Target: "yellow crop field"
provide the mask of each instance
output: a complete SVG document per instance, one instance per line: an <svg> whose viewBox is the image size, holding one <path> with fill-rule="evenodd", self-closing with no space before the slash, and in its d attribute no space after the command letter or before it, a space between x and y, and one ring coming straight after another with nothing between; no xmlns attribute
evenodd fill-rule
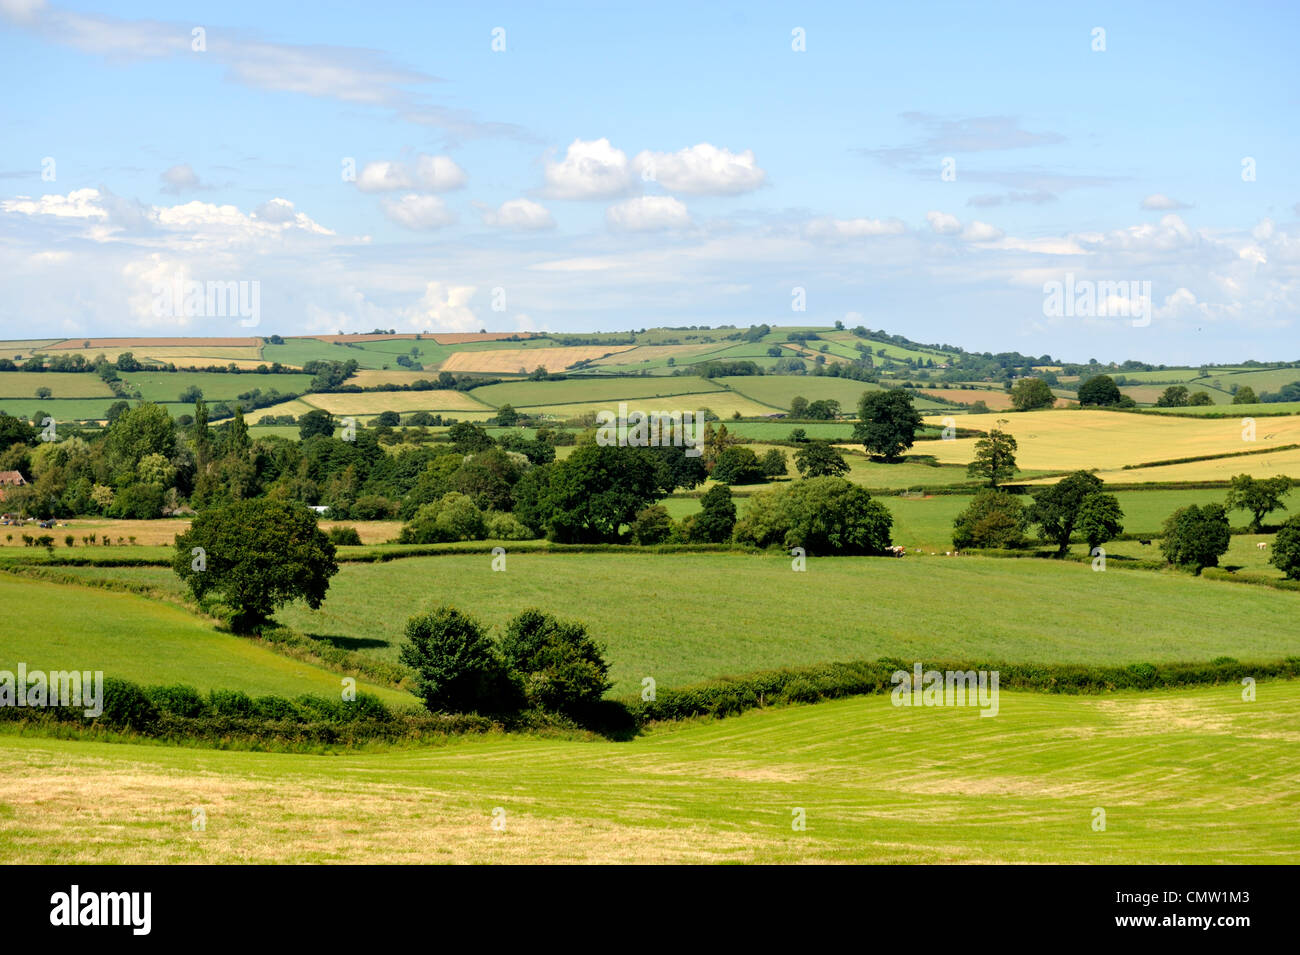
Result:
<svg viewBox="0 0 1300 955"><path fill-rule="evenodd" d="M1254 442L1243 440L1243 426L1240 418L1204 419L1082 410L962 415L959 425L989 431L1001 420L1008 422L1002 427L1018 440L1017 463L1023 468L1035 470L1096 469L1107 471L1142 463L1300 443L1300 416L1261 418L1256 421ZM975 438L927 442L924 449L943 463L967 463L974 457ZM1252 474L1262 455L1226 460L1240 462L1237 473L1249 470ZM942 426L942 415L925 417L928 424Z"/></svg>
<svg viewBox="0 0 1300 955"><path fill-rule="evenodd" d="M212 347L157 345L142 343L138 345L93 348L59 349L56 353L61 354L71 351L81 353L89 360L101 354L111 361L115 361L122 352L131 352L137 360L154 359L160 362L173 363L179 367L194 366L225 365L232 361L241 367L255 367L266 362L262 359L258 348L251 346ZM43 349L42 353L50 353L50 349Z"/></svg>
<svg viewBox="0 0 1300 955"><path fill-rule="evenodd" d="M388 410L402 413L419 410L438 411L474 411L490 413L496 412L472 397L469 393L452 390L314 394L306 395L302 400L314 407L325 410L336 415L374 415Z"/></svg>
<svg viewBox="0 0 1300 955"><path fill-rule="evenodd" d="M380 370L361 369L356 372L348 379L347 384L354 385L364 388L372 388L388 384L400 385L411 384L420 379L429 380L436 378L436 371Z"/></svg>
<svg viewBox="0 0 1300 955"><path fill-rule="evenodd" d="M705 342L686 345L642 345L623 350L618 354L594 363L600 365L621 364L634 364L642 362L653 362L670 357L679 359L718 351L720 347L717 342Z"/></svg>
<svg viewBox="0 0 1300 955"><path fill-rule="evenodd" d="M1246 473L1258 478L1284 475L1300 479L1300 449L1273 453L1224 458L1126 470L1106 470L1097 472L1098 476L1108 482L1140 483L1186 481L1226 481L1238 474ZM1051 479L1024 482L1030 484L1051 483Z"/></svg>
<svg viewBox="0 0 1300 955"><path fill-rule="evenodd" d="M514 349L493 349L458 351L452 354L439 365L439 370L455 372L487 372L517 374L522 370L531 371L540 365L546 368L548 372L560 372L579 361L600 358L614 352L621 352L633 347L626 345L603 345L599 346L572 346L548 348Z"/></svg>
<svg viewBox="0 0 1300 955"><path fill-rule="evenodd" d="M302 400L295 399L248 412L246 419L250 425L255 424L264 416L275 416L292 415L296 417L316 409Z"/></svg>

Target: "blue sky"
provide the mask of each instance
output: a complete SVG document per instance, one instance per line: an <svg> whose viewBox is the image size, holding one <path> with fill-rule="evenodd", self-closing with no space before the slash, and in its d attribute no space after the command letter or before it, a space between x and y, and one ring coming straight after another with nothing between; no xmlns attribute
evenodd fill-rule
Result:
<svg viewBox="0 0 1300 955"><path fill-rule="evenodd" d="M171 280L260 282L263 335L372 329L612 330L658 325L858 322L923 340L1084 360L1217 361L1300 358L1300 166L1297 162L1297 12L1284 4L735 4L478 4L455 10L427 4L76 3L0 0L0 129L0 336L247 335L234 318L155 316L156 287ZM1105 315L1045 315L1043 285L1071 274L1078 281L1151 282L1149 325ZM806 289L807 312L791 311L793 288Z"/></svg>

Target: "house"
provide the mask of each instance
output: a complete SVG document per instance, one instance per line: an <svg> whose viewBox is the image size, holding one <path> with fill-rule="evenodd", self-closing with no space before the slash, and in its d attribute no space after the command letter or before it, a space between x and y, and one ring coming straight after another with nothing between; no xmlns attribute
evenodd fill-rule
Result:
<svg viewBox="0 0 1300 955"><path fill-rule="evenodd" d="M5 500L5 488L23 486L28 483L19 472L15 470L9 471L0 471L0 501Z"/></svg>

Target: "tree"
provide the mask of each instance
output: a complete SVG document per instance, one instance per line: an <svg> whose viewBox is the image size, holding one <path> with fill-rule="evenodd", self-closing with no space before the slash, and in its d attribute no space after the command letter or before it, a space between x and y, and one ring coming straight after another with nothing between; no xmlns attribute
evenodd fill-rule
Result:
<svg viewBox="0 0 1300 955"><path fill-rule="evenodd" d="M1273 544L1273 552L1269 561L1282 572L1287 579L1300 580L1300 517L1293 517L1280 527Z"/></svg>
<svg viewBox="0 0 1300 955"><path fill-rule="evenodd" d="M696 516L690 528L690 538L692 542L721 543L730 538L736 523L737 512L729 487L722 485L716 485L703 495L701 502L701 510Z"/></svg>
<svg viewBox="0 0 1300 955"><path fill-rule="evenodd" d="M1092 492L1084 498L1080 507L1076 524L1079 532L1084 538L1088 545L1090 553L1102 544L1116 538L1123 530L1122 520L1123 512L1115 495L1099 492Z"/></svg>
<svg viewBox="0 0 1300 955"><path fill-rule="evenodd" d="M36 389L35 394L38 399L47 399L51 397L53 393L51 387L43 386Z"/></svg>
<svg viewBox="0 0 1300 955"><path fill-rule="evenodd" d="M374 422L377 426L390 427L398 427L400 424L400 415L394 411L385 411L377 415Z"/></svg>
<svg viewBox="0 0 1300 955"><path fill-rule="evenodd" d="M1258 402L1256 394L1251 386L1247 385L1237 389L1233 396L1233 404L1253 404Z"/></svg>
<svg viewBox="0 0 1300 955"><path fill-rule="evenodd" d="M572 716L597 703L612 684L608 677L609 667L603 657L603 649L588 634L584 625L575 621L561 621L536 609L527 609L509 621L500 649L502 660L514 678L520 682L525 702L530 706Z"/></svg>
<svg viewBox="0 0 1300 955"><path fill-rule="evenodd" d="M826 442L812 442L801 448L795 454L795 464L801 476L805 478L828 476L840 476L846 474L851 469L839 451Z"/></svg>
<svg viewBox="0 0 1300 955"><path fill-rule="evenodd" d="M1174 385L1166 388L1156 403L1156 407L1180 407L1187 406L1189 402L1189 396L1188 389L1182 385Z"/></svg>
<svg viewBox="0 0 1300 955"><path fill-rule="evenodd" d="M517 425L521 416L511 405L507 403L498 408L496 415L497 424L502 427L513 427Z"/></svg>
<svg viewBox="0 0 1300 955"><path fill-rule="evenodd" d="M902 388L865 392L859 401L858 420L854 430L854 440L860 440L868 452L889 462L897 461L914 443L916 430L922 426L922 418L913 405L913 396Z"/></svg>
<svg viewBox="0 0 1300 955"><path fill-rule="evenodd" d="M276 608L301 597L313 610L321 607L332 576L338 571L334 545L318 527L316 514L302 504L271 498L256 498L235 502L198 513L189 531L177 536L173 569L199 600L215 592L233 612L231 623L236 632L250 632L270 617Z"/></svg>
<svg viewBox="0 0 1300 955"><path fill-rule="evenodd" d="M730 485L762 483L766 478L756 455L750 448L742 446L732 446L722 452L712 474L714 480Z"/></svg>
<svg viewBox="0 0 1300 955"><path fill-rule="evenodd" d="M759 461L764 475L769 480L785 476L788 472L788 463L785 453L778 448L770 448Z"/></svg>
<svg viewBox="0 0 1300 955"><path fill-rule="evenodd" d="M802 396L796 396L791 400L790 409L790 415L794 418L805 418L809 404L808 399Z"/></svg>
<svg viewBox="0 0 1300 955"><path fill-rule="evenodd" d="M1251 512L1252 518L1249 529L1257 533L1261 530L1263 519L1274 510L1287 510L1286 505L1280 499L1291 491L1293 481L1287 476L1259 479L1244 473L1232 477L1226 501L1227 510L1239 509Z"/></svg>
<svg viewBox="0 0 1300 955"><path fill-rule="evenodd" d="M486 539L487 527L484 514L467 495L450 491L437 501L421 505L403 527L398 538L399 543L420 544Z"/></svg>
<svg viewBox="0 0 1300 955"><path fill-rule="evenodd" d="M762 547L779 546L784 548L803 547L808 554L880 554L891 544L892 517L888 509L872 499L865 489L843 478L828 476L797 481L754 495L743 519L736 524L732 537L737 541Z"/></svg>
<svg viewBox="0 0 1300 955"><path fill-rule="evenodd" d="M1085 382L1078 388L1078 399L1081 406L1114 406L1120 402L1122 395L1114 380L1109 375L1096 375Z"/></svg>
<svg viewBox="0 0 1300 955"><path fill-rule="evenodd" d="M642 509L636 515L630 529L633 540L639 545L654 545L664 542L672 536L673 526L672 519L663 505L655 504Z"/></svg>
<svg viewBox="0 0 1300 955"><path fill-rule="evenodd" d="M485 630L475 619L451 607L440 606L431 612L410 617L405 628L406 641L398 652L400 661L414 670L416 675L416 693L431 712L465 713L470 712L500 712L510 708L513 701L507 670L498 651Z"/></svg>
<svg viewBox="0 0 1300 955"><path fill-rule="evenodd" d="M1057 557L1066 555L1085 497L1102 489L1103 481L1086 471L1077 471L1053 485L1036 492L1028 514L1030 523L1038 525L1041 539L1057 545Z"/></svg>
<svg viewBox="0 0 1300 955"><path fill-rule="evenodd" d="M565 459L549 466L543 486L524 482L540 468L530 470L516 487L516 513L526 525L532 520L544 527L552 540L568 543L591 542L617 542L622 526L631 523L639 511L657 500L662 491L659 481L660 473L651 450L633 447L591 445L579 447Z"/></svg>
<svg viewBox="0 0 1300 955"><path fill-rule="evenodd" d="M451 426L448 432L448 437L459 454L471 454L491 448L495 444L484 428L470 422L458 422Z"/></svg>
<svg viewBox="0 0 1300 955"><path fill-rule="evenodd" d="M840 415L840 403L834 399L818 399L809 403L805 411L804 417L814 420L833 420Z"/></svg>
<svg viewBox="0 0 1300 955"><path fill-rule="evenodd" d="M995 427L975 443L975 459L968 465L968 476L987 478L990 487L995 487L1000 483L1013 477L1018 469L1015 456L1018 447L1015 437Z"/></svg>
<svg viewBox="0 0 1300 955"><path fill-rule="evenodd" d="M1187 402L1188 406L1209 406L1214 404L1213 400L1207 391L1198 391L1190 395Z"/></svg>
<svg viewBox="0 0 1300 955"><path fill-rule="evenodd" d="M997 489L983 489L976 494L968 507L958 515L953 524L953 546L959 550L969 548L1013 548L1022 546L1025 542L1024 532L1029 524L1025 506L1017 496Z"/></svg>
<svg viewBox="0 0 1300 955"><path fill-rule="evenodd" d="M1191 569L1198 575L1205 566L1217 566L1219 557L1228 550L1230 543L1230 526L1223 506L1215 503L1203 506L1191 505L1178 509L1164 523L1161 549L1166 559L1174 565Z"/></svg>
<svg viewBox="0 0 1300 955"><path fill-rule="evenodd" d="M1039 378L1021 378L1012 388L1011 397L1015 411L1031 411L1054 406L1056 399L1047 383Z"/></svg>
<svg viewBox="0 0 1300 955"><path fill-rule="evenodd" d="M299 419L299 439L304 441L317 436L332 437L336 428L333 416L329 412L317 409L303 414Z"/></svg>

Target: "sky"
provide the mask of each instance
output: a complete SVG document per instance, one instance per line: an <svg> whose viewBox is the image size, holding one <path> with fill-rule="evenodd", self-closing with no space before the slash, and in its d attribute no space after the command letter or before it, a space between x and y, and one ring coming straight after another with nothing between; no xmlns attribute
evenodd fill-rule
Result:
<svg viewBox="0 0 1300 955"><path fill-rule="evenodd" d="M530 4L80 2L0 1L0 338L281 335L368 331L616 331L655 326L859 323L925 342L1078 361L1220 362L1300 359L1300 71L1295 68L1300 5L1276 3ZM159 306L164 287L232 281L257 285L261 309L254 329L242 318ZM1092 307L1053 308L1050 283L1101 290ZM1130 314L1113 300L1119 283L1131 283Z"/></svg>

